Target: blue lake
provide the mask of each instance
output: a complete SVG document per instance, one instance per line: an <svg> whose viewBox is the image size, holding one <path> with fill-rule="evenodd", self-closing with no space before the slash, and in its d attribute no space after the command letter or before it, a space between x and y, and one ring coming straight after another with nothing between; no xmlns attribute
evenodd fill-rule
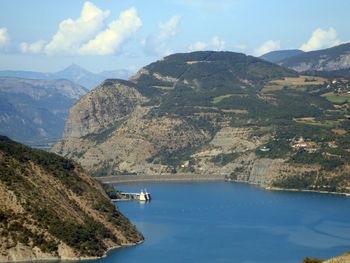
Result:
<svg viewBox="0 0 350 263"><path fill-rule="evenodd" d="M119 262L128 263L153 263L158 262L171 263L192 262L211 263L215 262L246 263L297 263L307 256L313 257L326 258L341 254L350 250L350 197L310 193L267 191L250 185L220 182L187 183L152 183L119 185L118 190L137 192L142 188L146 188L152 195L153 199L151 203L142 204L138 202L121 202L116 205L138 228L145 235L145 242L138 246L116 250L110 253L108 257L94 262L105 263Z"/></svg>

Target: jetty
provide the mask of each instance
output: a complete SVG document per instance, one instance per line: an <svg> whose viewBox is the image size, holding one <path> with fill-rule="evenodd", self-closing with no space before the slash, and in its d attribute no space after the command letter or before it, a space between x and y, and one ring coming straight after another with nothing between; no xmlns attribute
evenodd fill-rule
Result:
<svg viewBox="0 0 350 263"><path fill-rule="evenodd" d="M150 202L152 198L150 192L149 194L145 188L143 191L142 189L139 193L131 192L121 192L118 194L122 197L121 198L115 199L111 199L112 202L125 201L137 200L141 202Z"/></svg>

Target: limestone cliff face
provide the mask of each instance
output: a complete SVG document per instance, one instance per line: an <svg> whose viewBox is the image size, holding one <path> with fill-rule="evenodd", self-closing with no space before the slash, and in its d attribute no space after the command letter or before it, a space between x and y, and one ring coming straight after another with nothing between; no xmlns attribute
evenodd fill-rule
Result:
<svg viewBox="0 0 350 263"><path fill-rule="evenodd" d="M288 67L300 72L305 71L310 71L314 70L319 71L331 71L350 68L350 43L346 43L341 45L326 49L308 52L303 53L295 56L289 57L277 63L279 64Z"/></svg>
<svg viewBox="0 0 350 263"><path fill-rule="evenodd" d="M131 113L137 105L145 101L145 98L133 87L132 83L120 80L110 81L112 80L106 80L103 84L92 91L78 101L70 111L67 123L66 124L64 134L65 137L81 137L86 135L100 132L102 130L109 128L124 117Z"/></svg>
<svg viewBox="0 0 350 263"><path fill-rule="evenodd" d="M101 173L104 175L110 174L127 173L153 173L166 172L167 166L155 163L150 163L148 159L165 149L171 152L177 151L189 147L194 147L206 141L211 135L190 125L183 120L169 117L155 118L150 119L146 117L150 109L146 107L136 106L129 116L108 132L104 132L104 134L86 134L85 136L77 138L73 137L66 137L52 149L63 155L78 161L87 169L97 175ZM70 112L75 111L74 106Z"/></svg>
<svg viewBox="0 0 350 263"><path fill-rule="evenodd" d="M135 244L143 240L142 236L135 228L117 209L110 201L99 184L82 170L80 166L54 154L32 149L9 140L5 137L0 137L0 262L24 261L50 259L82 259L92 257L101 257L111 248Z"/></svg>

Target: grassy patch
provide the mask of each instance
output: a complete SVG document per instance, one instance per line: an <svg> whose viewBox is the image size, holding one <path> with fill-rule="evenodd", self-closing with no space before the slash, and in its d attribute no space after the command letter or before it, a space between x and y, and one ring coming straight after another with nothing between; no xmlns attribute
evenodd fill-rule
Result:
<svg viewBox="0 0 350 263"><path fill-rule="evenodd" d="M156 88L162 90L173 90L174 88L174 86L153 86L151 87Z"/></svg>
<svg viewBox="0 0 350 263"><path fill-rule="evenodd" d="M218 96L213 98L212 103L215 104L219 103L223 100L230 97L234 96L238 96L241 97L245 95L239 94L227 94L225 95Z"/></svg>
<svg viewBox="0 0 350 263"><path fill-rule="evenodd" d="M300 124L303 124L316 126L324 128L330 129L335 127L337 123L334 121L328 121L330 120L322 121L317 121L313 119L295 119L295 123L296 122Z"/></svg>
<svg viewBox="0 0 350 263"><path fill-rule="evenodd" d="M326 99L335 104L339 104L350 103L350 95L346 94L342 95L331 94L333 95L325 95Z"/></svg>
<svg viewBox="0 0 350 263"><path fill-rule="evenodd" d="M223 166L228 164L228 163L232 162L239 157L239 154L237 153L230 153L226 154L222 153L220 154L215 156L210 160L214 163L218 164L223 165Z"/></svg>
<svg viewBox="0 0 350 263"><path fill-rule="evenodd" d="M313 86L325 84L323 83L327 81L325 78L308 76L300 76L298 77L288 77L281 79L269 81L265 87L263 88L262 92L270 92L283 89L283 87L296 88L304 87L309 86Z"/></svg>

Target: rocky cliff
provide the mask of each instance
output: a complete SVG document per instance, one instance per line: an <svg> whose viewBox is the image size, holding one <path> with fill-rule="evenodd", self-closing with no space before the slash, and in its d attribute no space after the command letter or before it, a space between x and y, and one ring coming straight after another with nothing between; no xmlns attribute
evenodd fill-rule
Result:
<svg viewBox="0 0 350 263"><path fill-rule="evenodd" d="M278 61L278 64L282 65L300 72L305 71L331 71L350 68L350 43L346 43L341 45L326 49L314 51L307 52Z"/></svg>
<svg viewBox="0 0 350 263"><path fill-rule="evenodd" d="M132 245L142 241L143 237L117 209L110 201L99 184L95 180L85 173L79 165L56 155L38 150L34 150L12 141L5 137L0 137L0 262L40 260L47 259L80 259L103 256L110 248Z"/></svg>

